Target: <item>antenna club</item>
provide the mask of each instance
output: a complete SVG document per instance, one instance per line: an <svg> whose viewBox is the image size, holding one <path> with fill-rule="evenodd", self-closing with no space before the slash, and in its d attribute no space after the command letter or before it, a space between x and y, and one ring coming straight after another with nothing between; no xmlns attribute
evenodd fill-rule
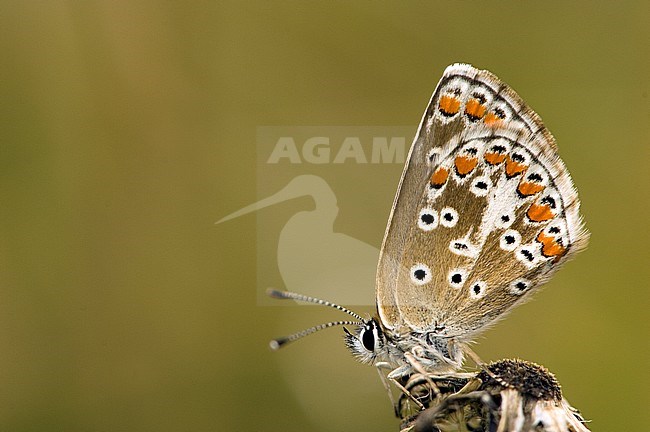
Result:
<svg viewBox="0 0 650 432"><path fill-rule="evenodd" d="M288 297L282 291L272 288L267 288L266 293L269 297L277 299L287 299Z"/></svg>
<svg viewBox="0 0 650 432"><path fill-rule="evenodd" d="M284 346L289 342L293 340L291 336L287 336L289 337L282 337L274 339L269 342L269 345L272 350L276 351L283 347Z"/></svg>

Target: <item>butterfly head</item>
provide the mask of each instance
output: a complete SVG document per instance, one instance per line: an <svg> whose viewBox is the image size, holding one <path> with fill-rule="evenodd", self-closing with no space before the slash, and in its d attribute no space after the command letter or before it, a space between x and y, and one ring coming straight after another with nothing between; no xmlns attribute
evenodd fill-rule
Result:
<svg viewBox="0 0 650 432"><path fill-rule="evenodd" d="M386 341L384 333L381 326L375 317L365 321L355 327L352 332L344 326L345 336L345 344L357 360L363 363L370 364L376 363L378 357L383 357L386 350Z"/></svg>
<svg viewBox="0 0 650 432"><path fill-rule="evenodd" d="M379 360L384 360L388 357L389 349L385 333L380 322L377 318L364 319L358 314L339 305L323 300L291 292L269 289L266 294L277 299L289 299L331 307L351 315L356 320L335 321L317 325L285 337L277 338L271 341L270 347L275 350L280 348L290 342L295 341L320 330L336 326L343 326L345 332L344 336L346 345L356 359L363 363L374 364ZM346 326L351 327L349 331Z"/></svg>

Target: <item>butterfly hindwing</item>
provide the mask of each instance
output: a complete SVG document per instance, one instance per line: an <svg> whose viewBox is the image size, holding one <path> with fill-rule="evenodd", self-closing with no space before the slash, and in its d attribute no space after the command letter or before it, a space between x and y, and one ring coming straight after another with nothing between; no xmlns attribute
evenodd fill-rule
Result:
<svg viewBox="0 0 650 432"><path fill-rule="evenodd" d="M579 203L568 172L559 158L554 140L537 115L506 85L489 72L477 70L467 65L454 65L447 68L424 115L402 176L382 247L377 278L377 304L383 324L390 329L403 326L418 332L435 332L443 336L467 336L500 317L511 307L525 299L571 255L586 244L587 236L579 215Z"/></svg>

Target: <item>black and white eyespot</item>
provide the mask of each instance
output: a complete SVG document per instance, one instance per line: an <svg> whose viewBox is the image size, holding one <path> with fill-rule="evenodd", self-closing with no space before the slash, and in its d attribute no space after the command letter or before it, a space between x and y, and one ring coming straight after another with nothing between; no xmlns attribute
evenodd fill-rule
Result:
<svg viewBox="0 0 650 432"><path fill-rule="evenodd" d="M548 185L548 177L546 172L541 165L535 164L528 168L524 177L524 181L544 185Z"/></svg>
<svg viewBox="0 0 650 432"><path fill-rule="evenodd" d="M473 139L468 143L463 146L459 151L459 155L470 157L477 157L479 154L479 145L483 144L483 140L479 139Z"/></svg>
<svg viewBox="0 0 650 432"><path fill-rule="evenodd" d="M434 229L438 226L439 220L439 216L437 211L431 208L426 207L421 210L418 216L418 227L425 231L430 231Z"/></svg>
<svg viewBox="0 0 650 432"><path fill-rule="evenodd" d="M486 196L491 188L492 184L488 176L479 176L473 179L470 187L470 191L475 195L481 197Z"/></svg>
<svg viewBox="0 0 650 432"><path fill-rule="evenodd" d="M497 100L494 103L491 110L499 119L505 121L509 121L513 117L513 113L509 106L505 102Z"/></svg>
<svg viewBox="0 0 650 432"><path fill-rule="evenodd" d="M457 255L473 258L477 257L479 253L478 248L464 238L459 239L451 240L449 244L449 250L453 253Z"/></svg>
<svg viewBox="0 0 650 432"><path fill-rule="evenodd" d="M442 90L442 94L452 95L463 100L469 89L470 85L464 80L460 78L454 78L447 83Z"/></svg>
<svg viewBox="0 0 650 432"><path fill-rule="evenodd" d="M454 209L450 207L444 207L440 212L440 225L449 228L453 227L457 224L458 220L458 212Z"/></svg>
<svg viewBox="0 0 650 432"><path fill-rule="evenodd" d="M423 285L431 281L432 277L431 271L428 266L423 264L419 263L411 267L410 272L411 281L417 285Z"/></svg>
<svg viewBox="0 0 650 432"><path fill-rule="evenodd" d="M521 235L517 230L509 229L502 234L500 238L500 247L504 250L510 252L514 251L519 245L521 241Z"/></svg>
<svg viewBox="0 0 650 432"><path fill-rule="evenodd" d="M526 268L531 269L538 265L541 258L541 245L538 243L533 242L533 243L524 244L515 250L515 256L519 261L523 263Z"/></svg>
<svg viewBox="0 0 650 432"><path fill-rule="evenodd" d="M525 223L529 225L534 225L551 221L556 218L558 214L560 214L563 208L563 203L561 197L555 188L551 187L547 187L538 197L526 212Z"/></svg>
<svg viewBox="0 0 650 432"><path fill-rule="evenodd" d="M435 113L436 117L444 123L451 121L464 110L464 102L470 85L464 80L459 78L455 78L447 82L442 89L441 89L437 107ZM458 109L449 110L450 106L445 106L443 100L448 97L452 97L457 105Z"/></svg>
<svg viewBox="0 0 650 432"><path fill-rule="evenodd" d="M475 86L469 89L470 98L477 99L482 105L489 106L492 102L494 98L491 92L487 92L480 86Z"/></svg>
<svg viewBox="0 0 650 432"><path fill-rule="evenodd" d="M509 291L513 294L517 295L521 295L528 291L531 287L531 283L530 281L526 279L521 278L512 282L509 287Z"/></svg>
<svg viewBox="0 0 650 432"><path fill-rule="evenodd" d="M548 188L543 195L538 201L539 204L544 205L548 205L555 213L562 208L562 202L561 198L559 194L555 188Z"/></svg>
<svg viewBox="0 0 650 432"><path fill-rule="evenodd" d="M441 156L441 151L443 150L439 147L434 147L427 152L426 159L427 163L432 166L437 165Z"/></svg>
<svg viewBox="0 0 650 432"><path fill-rule="evenodd" d="M497 228L506 229L510 227L513 223L515 219L515 217L514 212L510 211L508 212L504 212L496 218L495 223L495 227Z"/></svg>
<svg viewBox="0 0 650 432"><path fill-rule="evenodd" d="M564 231L563 227L560 224L556 223L551 225L550 225L544 229L544 232L550 236L563 235Z"/></svg>
<svg viewBox="0 0 650 432"><path fill-rule="evenodd" d="M486 290L487 286L485 282L481 281L476 281L471 284L470 285L470 297L474 299L478 299L484 297L486 293Z"/></svg>
<svg viewBox="0 0 650 432"><path fill-rule="evenodd" d="M516 148L510 153L510 157L512 161L517 163L520 164L529 165L531 160L530 156L528 152L519 147L517 148Z"/></svg>
<svg viewBox="0 0 650 432"><path fill-rule="evenodd" d="M562 218L558 218L554 220L547 226L542 231L546 237L559 238L567 238L567 231L566 220Z"/></svg>
<svg viewBox="0 0 650 432"><path fill-rule="evenodd" d="M566 221L560 218L555 220L550 224L546 227L542 231L545 237L553 238L559 245L565 247L569 246L569 240L567 232ZM538 236L538 240L541 241L541 240Z"/></svg>
<svg viewBox="0 0 650 432"><path fill-rule="evenodd" d="M486 149L486 153L498 154L501 155L509 153L511 149L511 142L504 138L500 137L494 139L490 141Z"/></svg>
<svg viewBox="0 0 650 432"><path fill-rule="evenodd" d="M457 268L450 271L447 278L449 285L454 288L461 288L465 282L467 277L467 270Z"/></svg>

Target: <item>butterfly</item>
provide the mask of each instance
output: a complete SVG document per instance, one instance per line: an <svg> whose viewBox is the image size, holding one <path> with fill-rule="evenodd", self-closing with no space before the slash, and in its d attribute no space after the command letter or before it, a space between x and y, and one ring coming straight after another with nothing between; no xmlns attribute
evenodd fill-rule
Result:
<svg viewBox="0 0 650 432"><path fill-rule="evenodd" d="M568 171L558 155L555 140L538 115L507 85L490 72L464 64L454 64L446 68L425 111L408 155L389 218L381 248L376 278L376 316L366 319L343 307L326 301L285 291L269 290L271 297L299 300L333 307L351 315L355 320L330 322L272 341L271 347L277 349L285 344L325 328L344 325L346 345L359 361L391 369L388 377L394 380L416 372L452 373L461 367L470 342L482 331L524 302L566 262L586 246L589 236L581 216L578 195Z"/></svg>

